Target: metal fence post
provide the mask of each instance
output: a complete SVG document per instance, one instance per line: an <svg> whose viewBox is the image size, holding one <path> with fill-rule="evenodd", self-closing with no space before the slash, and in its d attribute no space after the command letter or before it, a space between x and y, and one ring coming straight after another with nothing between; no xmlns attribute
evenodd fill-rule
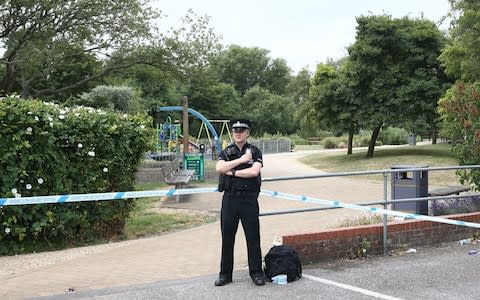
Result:
<svg viewBox="0 0 480 300"><path fill-rule="evenodd" d="M383 248L384 256L388 256L387 234L388 222L386 213L383 216L383 224L384 222L383 229ZM389 173L385 172L383 173L384 179L384 210L388 209L388 174Z"/></svg>

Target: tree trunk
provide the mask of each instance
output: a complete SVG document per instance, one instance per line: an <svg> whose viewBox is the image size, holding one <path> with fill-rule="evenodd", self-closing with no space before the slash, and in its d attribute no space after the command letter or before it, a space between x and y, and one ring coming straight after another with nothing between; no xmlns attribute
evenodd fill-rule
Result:
<svg viewBox="0 0 480 300"><path fill-rule="evenodd" d="M374 154L374 150L376 142L377 139L382 125L380 125L373 129L372 135L370 140L368 149L367 153L366 158L372 158Z"/></svg>
<svg viewBox="0 0 480 300"><path fill-rule="evenodd" d="M353 152L353 144L354 130L352 129L349 130L348 142L348 146L347 155L351 155Z"/></svg>
<svg viewBox="0 0 480 300"><path fill-rule="evenodd" d="M432 133L432 144L436 144L437 142L437 130L436 126L433 126Z"/></svg>
<svg viewBox="0 0 480 300"><path fill-rule="evenodd" d="M0 93L6 95L12 92L15 82L16 75L15 68L10 65L9 66L7 63L4 77L1 79L0 84Z"/></svg>

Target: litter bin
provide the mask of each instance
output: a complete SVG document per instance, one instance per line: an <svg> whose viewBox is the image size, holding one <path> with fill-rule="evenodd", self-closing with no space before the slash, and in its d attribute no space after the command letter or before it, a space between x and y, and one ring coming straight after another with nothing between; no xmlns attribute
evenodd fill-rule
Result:
<svg viewBox="0 0 480 300"><path fill-rule="evenodd" d="M393 169L403 169L403 171L393 172L392 177L391 190L392 200L412 198L428 197L428 171L426 170L421 171L417 170L413 171L407 171L404 169L423 168L429 167L425 165L395 165L390 168ZM421 200L414 202L406 202L392 203L392 209L394 210L426 215L428 215L428 200L422 201Z"/></svg>
<svg viewBox="0 0 480 300"><path fill-rule="evenodd" d="M407 140L409 145L414 146L416 145L416 135L414 134L408 134Z"/></svg>

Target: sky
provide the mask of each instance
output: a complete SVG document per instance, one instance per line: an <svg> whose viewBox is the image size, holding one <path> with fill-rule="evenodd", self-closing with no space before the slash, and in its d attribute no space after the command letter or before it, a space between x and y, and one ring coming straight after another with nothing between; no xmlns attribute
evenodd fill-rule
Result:
<svg viewBox="0 0 480 300"><path fill-rule="evenodd" d="M313 72L317 64L325 62L330 58L336 60L348 55L346 48L355 42L356 26L356 17L363 15L377 15L386 14L396 18L407 16L411 18L418 18L422 17L438 23L448 12L450 8L448 0L317 0L245 0L239 1L217 0L150 0L152 6L161 10L164 18L160 20L160 26L167 29L173 26L178 28L181 24L181 17L186 15L188 9L192 9L197 15L206 15L210 17L210 27L214 28L215 34L222 37L221 41L223 45L235 44L244 47L260 47L270 51L269 55L272 59L279 58L285 59L289 67L296 73L305 67ZM439 24L440 29L444 30L448 29L448 23Z"/></svg>

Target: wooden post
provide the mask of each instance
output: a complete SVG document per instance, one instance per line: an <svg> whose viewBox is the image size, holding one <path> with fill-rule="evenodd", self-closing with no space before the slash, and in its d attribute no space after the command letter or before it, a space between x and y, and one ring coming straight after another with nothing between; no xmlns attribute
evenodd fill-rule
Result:
<svg viewBox="0 0 480 300"><path fill-rule="evenodd" d="M188 99L185 95L182 99L183 109L183 155L188 154L189 150L189 131L188 112Z"/></svg>

